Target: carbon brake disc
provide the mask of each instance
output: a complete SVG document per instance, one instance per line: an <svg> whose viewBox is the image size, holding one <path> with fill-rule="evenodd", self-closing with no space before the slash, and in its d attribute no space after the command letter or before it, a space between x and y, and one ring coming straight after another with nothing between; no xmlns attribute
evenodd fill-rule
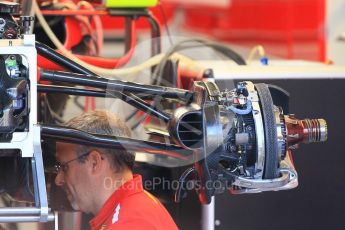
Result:
<svg viewBox="0 0 345 230"><path fill-rule="evenodd" d="M278 177L279 175L278 169L279 165L278 142L277 137L277 133L275 121L273 102L270 92L266 84L255 84L256 89L260 100L260 105L262 110L265 138L265 164L263 176L263 179L273 179Z"/></svg>

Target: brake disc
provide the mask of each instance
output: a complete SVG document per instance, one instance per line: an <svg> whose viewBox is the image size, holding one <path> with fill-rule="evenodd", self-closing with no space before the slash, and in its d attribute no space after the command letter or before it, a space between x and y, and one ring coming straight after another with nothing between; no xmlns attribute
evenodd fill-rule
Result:
<svg viewBox="0 0 345 230"><path fill-rule="evenodd" d="M263 179L273 179L278 177L279 175L278 169L279 165L279 159L278 148L277 133L275 121L273 101L269 90L267 84L255 84L256 89L260 100L260 104L263 116L263 120L265 137L265 164L263 176Z"/></svg>

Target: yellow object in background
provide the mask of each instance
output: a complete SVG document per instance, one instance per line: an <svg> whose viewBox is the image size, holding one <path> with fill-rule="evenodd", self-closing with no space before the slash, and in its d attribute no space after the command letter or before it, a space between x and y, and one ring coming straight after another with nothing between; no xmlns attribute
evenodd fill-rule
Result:
<svg viewBox="0 0 345 230"><path fill-rule="evenodd" d="M106 7L109 8L142 8L156 6L158 2L158 0L106 0Z"/></svg>

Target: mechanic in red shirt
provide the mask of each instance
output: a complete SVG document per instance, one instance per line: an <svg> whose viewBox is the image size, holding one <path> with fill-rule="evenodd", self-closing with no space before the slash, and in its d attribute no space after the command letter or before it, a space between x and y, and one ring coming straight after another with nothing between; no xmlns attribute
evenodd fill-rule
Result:
<svg viewBox="0 0 345 230"><path fill-rule="evenodd" d="M57 173L55 183L63 188L71 205L75 210L79 210L86 213L91 213L96 216L90 221L91 230L120 229L161 229L167 230L178 229L170 215L158 199L143 189L141 176L132 174L135 157L134 153L129 152L125 150L119 150L98 148L67 143L57 142L57 149L56 153L57 163L56 167ZM105 111L98 110L92 112L86 113L67 122L65 126L85 131L90 133L129 137L130 133L129 129L123 122L113 115Z"/></svg>

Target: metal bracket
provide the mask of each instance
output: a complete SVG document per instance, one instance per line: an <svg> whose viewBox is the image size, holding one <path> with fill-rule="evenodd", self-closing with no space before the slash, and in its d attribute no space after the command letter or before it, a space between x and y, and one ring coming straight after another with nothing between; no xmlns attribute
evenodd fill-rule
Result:
<svg viewBox="0 0 345 230"><path fill-rule="evenodd" d="M241 187L240 189L236 188L237 189L229 189L232 194L256 193L267 191L274 191L285 190L294 188L298 186L298 175L293 165L291 157L289 153L287 153L285 159L280 162L280 167L279 171L281 176L279 178L271 179L253 179L241 177L235 177L235 181L234 181L233 185Z"/></svg>
<svg viewBox="0 0 345 230"><path fill-rule="evenodd" d="M34 141L33 143L34 147L34 151L32 159L32 170L34 186L35 202L35 207L13 207L0 208L0 222L42 222L53 221L55 218L54 213L51 213L48 207L48 203L47 196L43 162L41 146L40 129L38 125L33 125Z"/></svg>
<svg viewBox="0 0 345 230"><path fill-rule="evenodd" d="M40 128L38 125L34 125L34 156L32 159L32 169L34 186L35 196L35 205L40 208L40 221L45 223L48 219L48 203L47 196L45 179L43 163L41 144L40 132Z"/></svg>
<svg viewBox="0 0 345 230"><path fill-rule="evenodd" d="M294 174L290 171L286 170L282 171L281 172L281 177L274 179L260 179L262 180L254 179L250 179L242 177L236 177L234 183L233 181L233 185L241 187L243 187L251 189L257 189L261 191L266 190L273 190L271 189L282 187L289 183L290 179L290 177L294 177L291 175Z"/></svg>

